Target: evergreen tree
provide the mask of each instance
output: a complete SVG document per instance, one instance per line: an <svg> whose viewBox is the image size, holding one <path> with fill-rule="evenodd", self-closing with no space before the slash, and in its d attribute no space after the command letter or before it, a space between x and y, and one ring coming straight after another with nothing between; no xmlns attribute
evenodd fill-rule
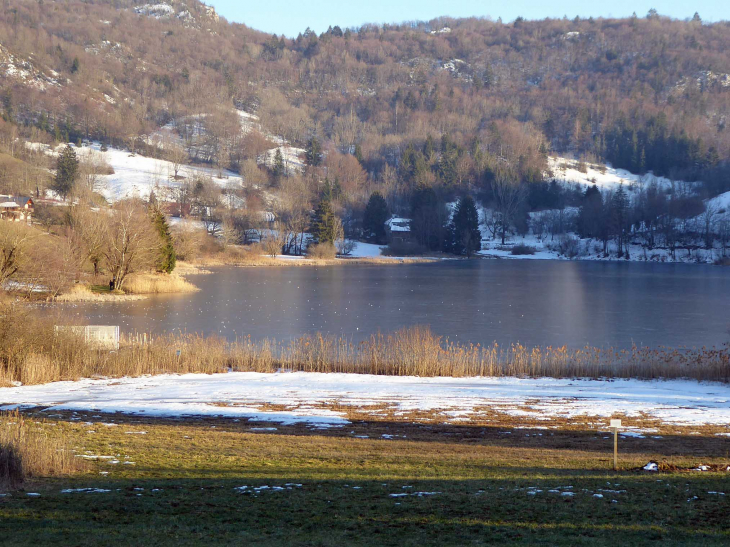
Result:
<svg viewBox="0 0 730 547"><path fill-rule="evenodd" d="M612 229L616 236L618 245L618 258L624 257L624 244L627 236L628 226L628 219L629 199L622 185L618 189L614 194L611 200L611 211ZM626 252L628 256L628 245L626 245Z"/></svg>
<svg viewBox="0 0 730 547"><path fill-rule="evenodd" d="M334 199L333 194L333 189L331 184L328 178L325 178L323 185L322 192L322 200L332 201Z"/></svg>
<svg viewBox="0 0 730 547"><path fill-rule="evenodd" d="M441 250L442 246L445 214L443 204L439 199L432 187L420 183L414 192L411 201L411 234L418 244L430 250Z"/></svg>
<svg viewBox="0 0 730 547"><path fill-rule="evenodd" d="M333 200L337 200L341 198L342 196L342 186L341 184L338 176L336 176L334 181L332 184L332 196Z"/></svg>
<svg viewBox="0 0 730 547"><path fill-rule="evenodd" d="M322 199L330 201L334 201L340 198L342 194L342 187L338 177L332 182L327 178L325 178L322 193Z"/></svg>
<svg viewBox="0 0 730 547"><path fill-rule="evenodd" d="M80 67L80 63L78 57L75 57L72 62L71 69L70 68L71 73L77 73Z"/></svg>
<svg viewBox="0 0 730 547"><path fill-rule="evenodd" d="M602 195L595 183L592 187L587 188L582 198L577 222L579 235L584 238L600 238L600 229L604 215L603 211L604 207Z"/></svg>
<svg viewBox="0 0 730 547"><path fill-rule="evenodd" d="M367 240L377 244L386 244L386 235L385 224L389 218L389 213L386 201L382 195L377 191L372 193L364 212L363 221L363 226L364 234Z"/></svg>
<svg viewBox="0 0 730 547"><path fill-rule="evenodd" d="M479 221L477 209L474 200L469 195L460 199L456 206L450 226L450 250L456 254L465 255L469 257L474 253L481 250L481 233L479 227Z"/></svg>
<svg viewBox="0 0 730 547"><path fill-rule="evenodd" d="M412 91L413 90L409 90L404 100L404 105L408 108L412 110L415 110L418 106L418 102L415 96Z"/></svg>
<svg viewBox="0 0 730 547"><path fill-rule="evenodd" d="M439 174L442 181L446 186L455 185L457 178L457 171L456 166L458 158L458 147L446 134L442 137L441 148L441 156L439 162Z"/></svg>
<svg viewBox="0 0 730 547"><path fill-rule="evenodd" d="M278 180L285 175L285 166L282 154L280 148L277 148L274 156L273 169L273 173L274 177Z"/></svg>
<svg viewBox="0 0 730 547"><path fill-rule="evenodd" d="M355 144L354 152L354 156L362 166L362 163L363 165L364 159L361 146L358 142L357 144Z"/></svg>
<svg viewBox="0 0 730 547"><path fill-rule="evenodd" d="M435 143L432 135L430 133L426 139L424 143L423 150L423 155L428 163L431 163L436 154Z"/></svg>
<svg viewBox="0 0 730 547"><path fill-rule="evenodd" d="M58 194L65 199L72 191L77 175L79 163L75 150L70 146L66 146L59 156L57 163L57 170L55 179L52 188Z"/></svg>
<svg viewBox="0 0 730 547"><path fill-rule="evenodd" d="M168 222L162 211L155 205L152 209L152 222L160 238L160 251L156 266L159 272L170 273L175 269L176 263L176 253L174 248L173 241Z"/></svg>
<svg viewBox="0 0 730 547"><path fill-rule="evenodd" d="M323 198L319 203L314 213L310 230L314 243L318 244L325 243L334 243L336 235L336 217L329 199Z"/></svg>
<svg viewBox="0 0 730 547"><path fill-rule="evenodd" d="M311 166L320 166L322 159L322 148L320 143L318 139L313 136L308 142L306 148L306 152L305 152L307 164Z"/></svg>

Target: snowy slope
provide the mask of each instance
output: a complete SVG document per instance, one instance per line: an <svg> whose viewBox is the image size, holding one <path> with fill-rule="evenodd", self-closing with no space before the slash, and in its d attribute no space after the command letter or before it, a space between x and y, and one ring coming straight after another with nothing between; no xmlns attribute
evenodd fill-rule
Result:
<svg viewBox="0 0 730 547"><path fill-rule="evenodd" d="M586 416L610 417L614 412L636 417L643 414L667 423L689 425L730 424L730 385L679 380L659 381L619 380L614 381L500 378L432 378L310 373L248 373L167 375L150 377L92 380L0 389L0 405L50 406L49 410L92 410L98 412L121 412L149 416L209 415L239 417L289 423L300 421L333 425L348 423L339 413L321 408L322 402L363 407L373 406L372 413L382 412L382 404L393 405L401 413L418 410L435 411L447 417L459 416L461 422L470 415L477 417L483 408L531 418ZM268 412L257 407L265 402L289 407L286 411Z"/></svg>
<svg viewBox="0 0 730 547"><path fill-rule="evenodd" d="M79 158L93 150L99 153L103 158L114 169L114 174L102 176L103 186L102 193L107 199L114 201L128 197L138 197L147 198L152 190L158 187L162 189L172 187L180 183L172 180L174 170L171 162L137 155L120 149L109 148L107 152L100 152L100 146L96 143L90 146L86 145L77 150ZM218 171L214 169L186 165L181 168L179 176L189 178L197 174L209 177L216 183L222 186L242 184L241 176L229 171L223 171L223 178L218 178Z"/></svg>
<svg viewBox="0 0 730 547"><path fill-rule="evenodd" d="M717 212L721 214L726 213L730 213L730 192L726 192L707 201L708 207L713 207Z"/></svg>
<svg viewBox="0 0 730 547"><path fill-rule="evenodd" d="M650 173L643 175L634 174L622 169L617 169L607 165L603 166L585 163L587 173L583 173L576 168L579 163L575 160L558 156L549 156L548 161L549 169L551 170L556 181L568 184L578 184L584 186L595 184L602 190L612 190L622 186L629 190L637 190L654 182L661 187L669 189L672 185L672 181L664 177L658 177ZM676 180L675 184L686 184Z"/></svg>

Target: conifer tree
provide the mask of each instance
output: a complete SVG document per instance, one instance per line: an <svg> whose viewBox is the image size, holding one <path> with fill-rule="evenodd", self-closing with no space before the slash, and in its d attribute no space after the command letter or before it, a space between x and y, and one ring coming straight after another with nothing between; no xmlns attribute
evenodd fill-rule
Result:
<svg viewBox="0 0 730 547"><path fill-rule="evenodd" d="M432 187L424 184L419 184L414 193L411 200L411 221L410 225L411 233L416 242L430 250L441 250L443 246L444 217L443 204L439 199Z"/></svg>
<svg viewBox="0 0 730 547"><path fill-rule="evenodd" d="M441 150L441 156L439 162L439 174L443 183L447 186L456 184L457 176L456 166L458 158L458 147L446 134L442 137Z"/></svg>
<svg viewBox="0 0 730 547"><path fill-rule="evenodd" d="M277 148L274 156L273 169L273 173L274 177L278 180L285 175L285 167L283 157L280 148Z"/></svg>
<svg viewBox="0 0 730 547"><path fill-rule="evenodd" d="M66 146L59 156L57 163L57 170L55 179L52 188L58 194L65 199L72 191L77 176L79 163L75 150L70 146Z"/></svg>
<svg viewBox="0 0 730 547"><path fill-rule="evenodd" d="M322 148L320 143L318 139L314 136L307 142L306 152L305 152L307 164L311 166L320 166L322 159Z"/></svg>
<svg viewBox="0 0 730 547"><path fill-rule="evenodd" d="M628 223L628 217L629 199L622 185L618 189L614 194L611 201L611 215L613 223L613 230L617 237L618 249L618 258L624 257L624 245ZM628 248L626 250L628 254Z"/></svg>
<svg viewBox="0 0 730 547"><path fill-rule="evenodd" d="M465 196L459 200L456 206L450 226L451 246L451 251L457 254L469 256L481 249L481 233L479 227L479 220L476 205L473 199L469 196Z"/></svg>
<svg viewBox="0 0 730 547"><path fill-rule="evenodd" d="M362 151L362 149L359 143L356 143L354 149L354 156L362 166L364 159Z"/></svg>
<svg viewBox="0 0 730 547"><path fill-rule="evenodd" d="M176 265L176 253L174 248L173 241L168 222L162 211L155 205L152 210L152 222L160 238L160 253L158 258L156 267L159 272L172 273Z"/></svg>
<svg viewBox="0 0 730 547"><path fill-rule="evenodd" d="M433 136L429 134L426 139L424 143L423 150L423 155L428 163L432 162L436 152Z"/></svg>
<svg viewBox="0 0 730 547"><path fill-rule="evenodd" d="M381 193L376 191L372 193L364 212L363 221L363 228L366 239L377 244L386 244L386 235L385 224L389 218L389 214L387 204Z"/></svg>
<svg viewBox="0 0 730 547"><path fill-rule="evenodd" d="M319 203L315 210L310 231L315 244L328 243L334 243L336 235L336 218L330 200L324 197Z"/></svg>

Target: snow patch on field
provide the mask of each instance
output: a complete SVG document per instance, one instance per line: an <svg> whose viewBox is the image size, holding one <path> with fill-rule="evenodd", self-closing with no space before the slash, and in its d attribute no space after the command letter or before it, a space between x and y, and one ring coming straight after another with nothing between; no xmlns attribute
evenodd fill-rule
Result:
<svg viewBox="0 0 730 547"><path fill-rule="evenodd" d="M321 405L334 402L364 408L374 405L390 404L399 412L420 411L444 412L461 410L471 412L478 419L482 408L530 418L590 416L609 417L619 412L629 417L648 416L674 425L730 424L730 385L682 380L652 381L626 380L593 380L497 378L432 378L310 373L248 373L196 374L61 382L38 386L0 388L0 405L47 406L49 411L65 410L125 413L148 416L223 416L288 424L301 423L334 427L348 423L343 414L325 409ZM289 409L271 412L257 408L264 403L283 405Z"/></svg>

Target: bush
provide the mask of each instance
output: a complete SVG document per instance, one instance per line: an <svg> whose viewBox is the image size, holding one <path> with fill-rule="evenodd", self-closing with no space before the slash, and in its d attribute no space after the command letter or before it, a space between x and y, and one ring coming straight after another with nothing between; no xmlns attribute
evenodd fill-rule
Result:
<svg viewBox="0 0 730 547"><path fill-rule="evenodd" d="M536 251L535 247L530 246L523 244L514 245L511 249L511 255L534 255Z"/></svg>
<svg viewBox="0 0 730 547"><path fill-rule="evenodd" d="M556 242L549 246L549 248L568 258L575 258L581 254L580 243L579 239L568 235L564 235Z"/></svg>
<svg viewBox="0 0 730 547"><path fill-rule="evenodd" d="M307 246L307 256L313 259L326 260L335 259L337 254L337 250L333 244L328 242L329 243L314 244Z"/></svg>
<svg viewBox="0 0 730 547"><path fill-rule="evenodd" d="M382 255L389 256L403 257L408 256L420 256L426 253L426 248L414 242L406 241L396 241L391 243L382 251Z"/></svg>
<svg viewBox="0 0 730 547"><path fill-rule="evenodd" d="M356 243L352 240L343 238L336 241L336 246L337 254L341 256L345 256L351 254L356 247Z"/></svg>

